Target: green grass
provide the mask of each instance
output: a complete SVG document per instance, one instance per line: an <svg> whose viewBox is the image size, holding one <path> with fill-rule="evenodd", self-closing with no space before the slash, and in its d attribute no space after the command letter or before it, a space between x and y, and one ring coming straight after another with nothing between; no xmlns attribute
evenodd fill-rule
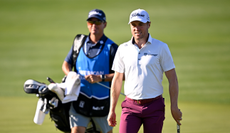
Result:
<svg viewBox="0 0 230 133"><path fill-rule="evenodd" d="M64 75L61 69L61 65L71 46L74 36L79 33L88 34L86 23L88 12L92 9L96 8L103 9L106 14L108 23L105 31L106 35L119 44L129 40L131 37L130 29L128 24L128 17L132 10L139 8L143 8L149 12L152 23L149 31L153 37L167 43L173 56L178 77L180 90L179 105L183 113L183 119L181 128L181 132L186 133L226 133L230 132L229 122L230 116L228 113L230 109L230 41L230 13L228 0L195 0L191 1L175 0L176 1L164 0L159 1L153 0L142 0L144 1L132 0L123 1L83 0L22 0L0 0L0 86L1 90L0 95L0 132L3 133L24 132L22 133L58 132L47 115L44 124L40 126L33 123L33 117L35 112L36 104L38 99L33 95L26 94L23 90L23 84L28 79L35 79L47 83L46 77L49 76L59 83ZM168 83L164 76L163 87L164 85L164 96L166 100L166 118L163 133L169 133L176 132L176 126L171 116L168 91ZM120 96L117 110L118 124L121 111L120 106L123 96ZM114 127L114 133L118 133L118 126Z"/></svg>
<svg viewBox="0 0 230 133"><path fill-rule="evenodd" d="M0 107L1 105L0 112L2 113L1 117L0 128L0 133L11 133L15 132L20 133L31 133L29 132L38 133L42 132L47 133L62 133L55 129L54 122L51 122L49 115L46 116L44 121L42 125L37 125L33 123L33 119L35 112L37 100L35 97L0 97ZM183 124L181 127L181 132L190 133L212 133L216 132L221 133L225 133L229 132L229 114L230 106L221 104L213 104L209 103L207 104L199 103L195 103L181 102L180 107L184 114L183 119ZM164 124L163 133L169 133L176 132L176 124L171 116L169 107L169 103L166 103L166 118ZM117 120L119 125L119 121L121 107L120 106L121 100L125 97L121 96L120 98L119 105L116 110L117 114ZM114 129L114 133L119 133L119 126L117 126ZM139 131L142 132L142 129Z"/></svg>

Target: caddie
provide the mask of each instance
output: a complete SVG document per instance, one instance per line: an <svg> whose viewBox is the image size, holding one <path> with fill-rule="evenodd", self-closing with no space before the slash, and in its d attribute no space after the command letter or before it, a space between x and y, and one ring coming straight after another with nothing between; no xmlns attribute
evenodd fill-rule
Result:
<svg viewBox="0 0 230 133"><path fill-rule="evenodd" d="M70 108L70 117L71 133L85 133L86 128L91 119L93 120L99 130L103 133L112 133L112 127L108 125L107 121L107 117L109 109L110 103L110 90L96 83L98 82L109 87L110 87L110 83L114 75L114 71L111 70L112 65L118 45L116 44L104 34L104 29L106 28L107 24L105 13L101 10L95 9L89 12L87 20L87 26L89 31L89 35L84 39L74 40L74 44L77 42L82 42L82 46L81 46L77 55L77 58L72 58L76 51L72 47L69 52L63 63L62 68L63 71L67 76L70 71L72 71L73 66L76 72L81 75L81 85L80 94L77 101L73 102Z"/></svg>

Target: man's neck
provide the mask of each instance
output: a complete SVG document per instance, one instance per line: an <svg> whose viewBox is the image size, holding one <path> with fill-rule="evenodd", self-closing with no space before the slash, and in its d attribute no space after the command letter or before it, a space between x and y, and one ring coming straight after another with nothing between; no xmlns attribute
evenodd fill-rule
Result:
<svg viewBox="0 0 230 133"><path fill-rule="evenodd" d="M145 45L148 40L148 37L150 36L145 37L147 38L140 39L136 39L134 38L133 42L134 40L134 42L139 48L140 49Z"/></svg>
<svg viewBox="0 0 230 133"><path fill-rule="evenodd" d="M95 44L100 40L103 35L103 34L98 35L92 34L90 34L90 40Z"/></svg>

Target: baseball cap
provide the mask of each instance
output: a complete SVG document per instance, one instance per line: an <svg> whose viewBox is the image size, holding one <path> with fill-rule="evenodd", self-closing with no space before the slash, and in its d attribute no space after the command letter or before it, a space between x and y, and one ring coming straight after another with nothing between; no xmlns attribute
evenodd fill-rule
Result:
<svg viewBox="0 0 230 133"><path fill-rule="evenodd" d="M87 21L92 18L96 18L102 21L106 21L106 17L104 12L102 10L98 9L94 9L89 12Z"/></svg>
<svg viewBox="0 0 230 133"><path fill-rule="evenodd" d="M130 15L129 21L128 25L129 24L134 21L139 21L144 23L149 22L150 22L149 14L144 10L142 9L136 9L138 10L134 10Z"/></svg>

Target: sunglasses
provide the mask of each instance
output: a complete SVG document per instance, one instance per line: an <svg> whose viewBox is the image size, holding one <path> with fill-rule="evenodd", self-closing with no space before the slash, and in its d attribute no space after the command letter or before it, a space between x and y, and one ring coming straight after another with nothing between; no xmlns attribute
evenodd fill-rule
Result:
<svg viewBox="0 0 230 133"><path fill-rule="evenodd" d="M93 21L89 20L88 23L92 25L94 24L97 25L101 25L102 21L96 20L98 21Z"/></svg>

